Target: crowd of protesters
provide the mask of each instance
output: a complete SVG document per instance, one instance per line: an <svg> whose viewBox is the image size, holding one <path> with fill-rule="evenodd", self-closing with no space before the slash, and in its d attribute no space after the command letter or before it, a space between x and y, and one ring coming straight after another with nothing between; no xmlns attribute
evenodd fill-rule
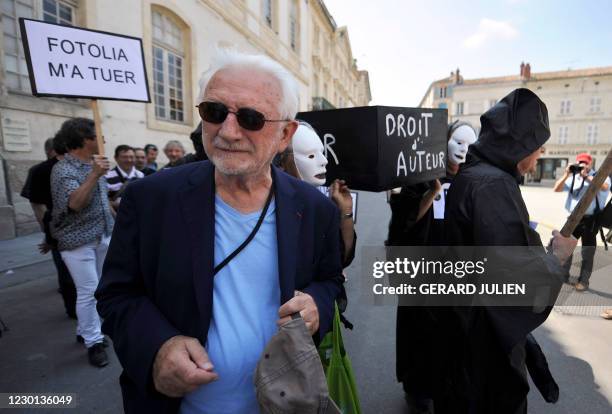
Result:
<svg viewBox="0 0 612 414"><path fill-rule="evenodd" d="M170 162L159 169L157 160L158 150L154 144L147 144L144 149L121 144L114 149L115 165L112 169L108 158L97 154L96 134L93 120L75 117L65 122L55 136L46 140L44 145L47 160L31 168L21 194L28 199L45 238L38 247L42 255L51 252L58 278L58 290L62 297L66 313L71 318L77 320L76 341L86 346L90 363L95 366L104 366L109 363L105 348L109 345L101 331L94 293L98 285L116 214L124 191L130 183L161 170L203 158L190 154L185 158L185 150L179 140L170 140L163 149Z"/></svg>
<svg viewBox="0 0 612 414"><path fill-rule="evenodd" d="M32 168L23 196L27 197L46 236L40 250L52 252L67 315L77 319L77 341L85 344L90 364L100 367L108 364L106 332L111 336L124 369L121 381L126 412L202 412L252 412L256 404L252 383L253 367L278 326L300 314L317 343L331 327L336 301L346 307L343 270L354 258L356 241L350 192L344 181L336 180L329 189L331 202L314 187L325 183L325 163L316 131L308 124L296 122L297 94L291 75L268 58L235 55L216 66L201 91L200 115L203 121L190 136L196 152L188 155L181 141L171 140L162 148L169 162L163 167L157 162L158 147L149 143L142 149L120 144L114 150L115 165L98 153L94 122L84 118L69 119L46 145L48 160ZM532 227L517 183L521 176L532 170L550 134L546 107L532 91L518 88L481 117L482 129L478 138L472 126L460 122L449 125L447 177L426 184L404 187L390 197L392 214L387 245L542 246L542 240ZM531 332L546 320L550 308L537 314L519 309L509 311L477 307L462 310L406 307L397 309L397 380L403 384L408 403L419 412L485 412L492 412L501 404L511 412L526 412L527 369L547 401L556 401L559 391ZM538 263L540 274L567 274L576 240L553 232L550 255L537 254L524 263ZM576 160L584 163L578 195L592 178L591 159ZM567 174L558 181L554 191L576 187ZM588 276L582 273L576 290L588 289ZM445 348L447 343L464 344L452 353ZM574 236L586 238L593 233L583 229ZM207 159L211 161L181 168L174 167ZM180 225L167 217L184 217ZM252 272L253 262L257 264L257 279Z"/></svg>

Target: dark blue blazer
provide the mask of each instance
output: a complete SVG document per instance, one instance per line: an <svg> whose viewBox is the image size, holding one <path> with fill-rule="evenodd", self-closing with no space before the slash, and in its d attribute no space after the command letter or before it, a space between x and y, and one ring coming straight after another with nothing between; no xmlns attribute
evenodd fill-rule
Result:
<svg viewBox="0 0 612 414"><path fill-rule="evenodd" d="M123 195L101 279L96 294L98 311L103 319L103 331L112 338L116 353L124 369L120 379L126 413L171 413L179 411L180 399L166 397L154 389L152 378L152 365L157 352L164 342L175 335L184 335L197 338L205 345L212 312L213 289L214 207L215 203L214 168L210 162L204 161L162 171L130 184ZM331 330L335 299L340 292L343 279L339 238L339 213L335 205L315 188L272 167L275 194L280 292L280 302L284 303L293 297L296 289L310 294L318 305L320 325L315 341Z"/></svg>

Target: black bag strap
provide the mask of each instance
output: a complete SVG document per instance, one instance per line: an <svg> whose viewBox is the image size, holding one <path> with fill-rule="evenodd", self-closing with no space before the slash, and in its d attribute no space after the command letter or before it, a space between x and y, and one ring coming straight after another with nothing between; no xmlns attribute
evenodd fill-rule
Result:
<svg viewBox="0 0 612 414"><path fill-rule="evenodd" d="M602 210L602 215L606 213L603 212L610 211L608 210L612 209L612 198L610 198ZM608 214L610 214L609 212Z"/></svg>
<svg viewBox="0 0 612 414"><path fill-rule="evenodd" d="M608 251L608 244L605 236L603 231L603 227L599 227L599 233L602 241L604 245L605 250Z"/></svg>
<svg viewBox="0 0 612 414"><path fill-rule="evenodd" d="M215 275L224 267L235 257L252 241L262 224L264 220L271 202L274 192L274 184L272 184L269 194L264 207L257 222L255 226L249 235L241 245L237 248L220 263L214 268L213 272L213 276Z"/></svg>

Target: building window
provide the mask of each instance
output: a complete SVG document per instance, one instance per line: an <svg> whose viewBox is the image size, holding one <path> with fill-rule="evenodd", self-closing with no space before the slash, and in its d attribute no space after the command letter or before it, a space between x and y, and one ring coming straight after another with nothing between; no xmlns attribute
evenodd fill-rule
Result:
<svg viewBox="0 0 612 414"><path fill-rule="evenodd" d="M538 160L538 165L541 168L536 168L535 181L539 181L542 179L556 179L556 173L557 169L562 168L564 169L567 165L567 159L553 158L547 158Z"/></svg>
<svg viewBox="0 0 612 414"><path fill-rule="evenodd" d="M597 144L598 136L599 129L597 124L589 124L587 127L587 138L586 140L588 145L593 145Z"/></svg>
<svg viewBox="0 0 612 414"><path fill-rule="evenodd" d="M601 97L592 97L590 100L590 112L593 113L599 113L601 110Z"/></svg>
<svg viewBox="0 0 612 414"><path fill-rule="evenodd" d="M313 75L313 95L314 97L318 97L319 95L319 79L317 75Z"/></svg>
<svg viewBox="0 0 612 414"><path fill-rule="evenodd" d="M33 0L2 0L1 13L1 18L3 34L3 43L4 65L5 83L8 89L13 90L22 91L27 93L31 92L26 62L22 44L18 21L19 17L30 18L34 18L34 9Z"/></svg>
<svg viewBox="0 0 612 414"><path fill-rule="evenodd" d="M64 1L50 0L43 0L43 20L46 22L56 23L70 26L74 25L74 19L75 13L74 6L69 3Z"/></svg>
<svg viewBox="0 0 612 414"><path fill-rule="evenodd" d="M568 137L569 127L567 126L560 126L559 128L558 139L558 143L562 145L568 143Z"/></svg>
<svg viewBox="0 0 612 414"><path fill-rule="evenodd" d="M455 115L463 115L464 113L464 102L457 102L456 104L456 108Z"/></svg>
<svg viewBox="0 0 612 414"><path fill-rule="evenodd" d="M291 0L290 7L290 13L289 17L290 21L290 25L289 29L290 35L290 46L293 51L298 52L299 50L300 25L299 22L299 0Z"/></svg>
<svg viewBox="0 0 612 414"><path fill-rule="evenodd" d="M561 101L560 114L562 115L566 115L570 114L571 110L571 101L569 100L563 100Z"/></svg>
<svg viewBox="0 0 612 414"><path fill-rule="evenodd" d="M447 96L447 87L445 86L439 88L439 98L446 98Z"/></svg>
<svg viewBox="0 0 612 414"><path fill-rule="evenodd" d="M264 19L267 25L271 28L273 28L273 0L263 0L263 6L264 10L263 11Z"/></svg>
<svg viewBox="0 0 612 414"><path fill-rule="evenodd" d="M185 52L184 47L183 31L171 17L154 10L152 16L153 30L153 79L155 114L158 119L171 121L184 122L185 118L184 107Z"/></svg>

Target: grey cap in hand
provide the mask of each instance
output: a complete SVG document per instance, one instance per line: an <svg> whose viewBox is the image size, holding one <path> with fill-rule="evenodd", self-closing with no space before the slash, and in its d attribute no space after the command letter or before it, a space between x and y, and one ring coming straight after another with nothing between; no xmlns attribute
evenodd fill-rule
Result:
<svg viewBox="0 0 612 414"><path fill-rule="evenodd" d="M265 348L262 356L257 365L254 377L257 399L262 413L267 414L295 413L306 414L340 414L341 412L329 396L327 384L320 357L307 328L302 318L296 313L290 321L280 327L278 333L274 335Z"/></svg>

